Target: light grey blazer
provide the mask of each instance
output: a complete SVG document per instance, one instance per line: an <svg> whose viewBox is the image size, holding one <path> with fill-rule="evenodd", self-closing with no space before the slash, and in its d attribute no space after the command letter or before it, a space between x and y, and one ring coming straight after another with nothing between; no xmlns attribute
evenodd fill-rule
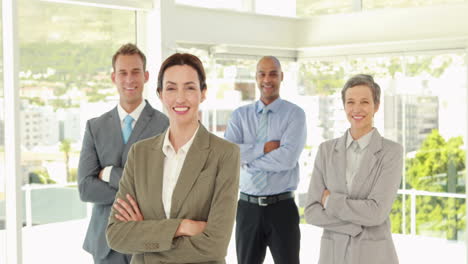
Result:
<svg viewBox="0 0 468 264"><path fill-rule="evenodd" d="M346 132L342 137L325 142L320 145L316 158L313 172L308 193L308 198L305 210L306 222L324 228L321 242L319 264L395 264L399 262L392 239L389 215L401 181L402 173L403 151L402 145L384 138L375 130L349 193L346 187ZM321 206L321 199L324 189L328 189L331 193L328 199L326 210Z"/></svg>
<svg viewBox="0 0 468 264"><path fill-rule="evenodd" d="M78 170L78 187L81 200L87 202L93 203L92 215L88 228L83 247L87 251L97 258L103 259L109 254L110 250L106 240L105 233L112 204L119 187L119 183L123 173L123 168L126 162L129 149L133 143L162 133L168 127L169 122L166 116L159 111L155 109L146 101L146 105L136 123L127 144L124 144L121 129L121 122L118 113L117 107L99 117L88 120L87 123L80 155ZM98 178L99 172L107 166L113 166L109 182L104 182Z"/></svg>

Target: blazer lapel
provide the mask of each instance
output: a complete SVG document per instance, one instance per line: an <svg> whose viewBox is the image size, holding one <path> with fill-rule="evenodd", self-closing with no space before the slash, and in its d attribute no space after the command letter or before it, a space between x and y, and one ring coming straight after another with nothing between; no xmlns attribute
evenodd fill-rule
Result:
<svg viewBox="0 0 468 264"><path fill-rule="evenodd" d="M116 107L109 112L108 111L109 114L108 119L109 123L107 127L108 131L117 131L117 133L109 133L109 136L112 137L112 142L115 147L119 146L119 151L123 148L124 144L123 143L123 139L121 123L118 112L117 107Z"/></svg>
<svg viewBox="0 0 468 264"><path fill-rule="evenodd" d="M140 140L140 136L144 130L145 130L149 123L151 119L154 112L152 111L152 107L150 106L148 102L146 102L146 106L145 107L142 111L133 129L131 134L125 147L125 152L127 152L133 143L134 143ZM122 136L122 140L123 142L123 138Z"/></svg>
<svg viewBox="0 0 468 264"><path fill-rule="evenodd" d="M382 149L382 138L376 129L374 130L368 149L365 153L362 159L358 172L355 177L351 189L353 195L357 195L361 189L361 185L367 180L369 180L370 174L372 170L377 163L378 159L377 156L378 152Z"/></svg>
<svg viewBox="0 0 468 264"><path fill-rule="evenodd" d="M331 162L333 163L331 167L333 172L332 174L336 180L335 184L336 184L337 189L332 191L338 191L342 193L347 193L346 182L346 141L347 131L343 136L339 138L335 144L333 156Z"/></svg>
<svg viewBox="0 0 468 264"><path fill-rule="evenodd" d="M187 154L180 174L173 193L171 204L172 202L170 214L171 214L171 218L177 218L180 210L188 194L192 188L204 166L209 153L209 140L210 134L200 123L199 129Z"/></svg>
<svg viewBox="0 0 468 264"><path fill-rule="evenodd" d="M162 199L164 167L164 163L165 155L162 150L164 140L164 136L167 131L162 134L154 142L152 150L153 150L152 155L147 158L151 160L148 163L148 169L147 173L149 173L147 188L148 200L143 202L149 202L152 206L154 214L157 219L162 219L167 218L165 212L163 204Z"/></svg>

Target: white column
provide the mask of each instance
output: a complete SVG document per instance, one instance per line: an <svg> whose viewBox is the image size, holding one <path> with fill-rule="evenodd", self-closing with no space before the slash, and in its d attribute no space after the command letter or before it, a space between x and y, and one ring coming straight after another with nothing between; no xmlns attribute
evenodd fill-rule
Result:
<svg viewBox="0 0 468 264"><path fill-rule="evenodd" d="M156 92L157 84L157 77L161 63L176 50L176 45L174 29L177 25L177 17L175 13L175 0L154 0L152 10L147 12L137 11L137 42L140 47L142 47L147 58L147 68L150 74L149 80L145 86L145 96L151 104L152 106L161 111L164 111Z"/></svg>
<svg viewBox="0 0 468 264"><path fill-rule="evenodd" d="M181 19L176 12L175 0L169 0L163 1L161 0L156 8L160 7L159 8L159 25L155 28L153 33L157 33L155 36L159 37L160 49L160 54L161 62L175 52L177 47L176 44L176 39L185 39L185 36L176 36L176 30L173 29L181 25L177 21Z"/></svg>
<svg viewBox="0 0 468 264"><path fill-rule="evenodd" d="M254 13L255 11L255 0L243 0L242 5L243 6L242 11L249 12L250 12Z"/></svg>
<svg viewBox="0 0 468 264"><path fill-rule="evenodd" d="M349 0L352 1L352 10L355 12L361 12L363 8L362 5L362 0Z"/></svg>
<svg viewBox="0 0 468 264"><path fill-rule="evenodd" d="M149 79L145 86L144 93L144 98L148 100L151 105L162 112L162 105L156 93L157 81L157 76L161 60L160 52L161 54L160 31L160 20L159 22L160 14L159 9L155 3L155 9L148 11L136 11L136 41L139 48L145 53L147 61L146 64L146 68L149 73Z"/></svg>
<svg viewBox="0 0 468 264"><path fill-rule="evenodd" d="M17 25L18 21L16 0L3 0L2 12L3 26L3 57L5 108L5 152L6 214L6 253L7 263L11 263L22 264L22 239L21 235L22 225L22 210L21 187L22 179L19 166L20 162L19 125L19 98L18 67L19 54L18 49Z"/></svg>

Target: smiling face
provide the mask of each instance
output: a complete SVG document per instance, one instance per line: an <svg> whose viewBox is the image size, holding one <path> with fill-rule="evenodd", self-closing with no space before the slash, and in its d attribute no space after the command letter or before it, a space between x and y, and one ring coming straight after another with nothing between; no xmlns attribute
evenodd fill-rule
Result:
<svg viewBox="0 0 468 264"><path fill-rule="evenodd" d="M187 65L176 65L166 69L163 75L162 85L162 89L159 94L161 100L168 114L171 125L184 126L192 124L198 124L198 115L199 105L205 98L206 88L202 91L200 87L200 83L197 72L195 69Z"/></svg>
<svg viewBox="0 0 468 264"><path fill-rule="evenodd" d="M120 95L120 104L128 113L132 112L143 100L142 96L144 85L148 80L149 76L149 73L143 69L143 62L140 56L136 54L132 55L119 55L116 60L115 65L115 69L111 76L112 81L116 86Z"/></svg>
<svg viewBox="0 0 468 264"><path fill-rule="evenodd" d="M279 64L274 59L269 57L265 57L260 60L257 65L256 77L257 85L260 91L261 95L261 99L264 104L267 105L271 103L279 97L279 93L280 85L283 79L283 73Z"/></svg>
<svg viewBox="0 0 468 264"><path fill-rule="evenodd" d="M378 111L379 105L374 103L372 91L368 86L364 85L358 85L347 89L345 93L344 107L346 112L347 118L351 125L351 133L355 139L359 138L361 136L366 134L372 130L373 126L373 118L374 114Z"/></svg>

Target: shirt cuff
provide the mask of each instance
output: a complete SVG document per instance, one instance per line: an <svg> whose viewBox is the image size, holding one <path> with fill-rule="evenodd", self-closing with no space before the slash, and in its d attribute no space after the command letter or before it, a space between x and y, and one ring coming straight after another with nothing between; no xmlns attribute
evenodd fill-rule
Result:
<svg viewBox="0 0 468 264"><path fill-rule="evenodd" d="M265 154L264 151L264 147L265 143L256 143L254 146L253 151L255 158L256 156L255 160L256 159L264 155Z"/></svg>
<svg viewBox="0 0 468 264"><path fill-rule="evenodd" d="M102 178L103 181L108 182L110 181L110 177L113 166L108 166L104 168Z"/></svg>

